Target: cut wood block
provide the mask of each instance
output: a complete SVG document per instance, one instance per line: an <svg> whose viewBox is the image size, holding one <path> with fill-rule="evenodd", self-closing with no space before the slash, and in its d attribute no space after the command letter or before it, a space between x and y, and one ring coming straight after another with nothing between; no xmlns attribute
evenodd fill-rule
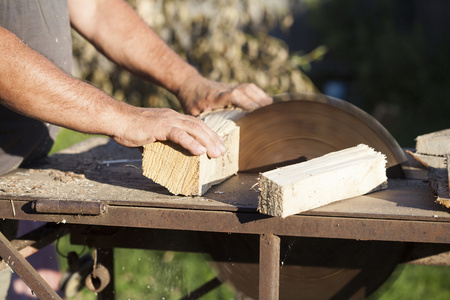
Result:
<svg viewBox="0 0 450 300"><path fill-rule="evenodd" d="M325 205L340 200L362 195L387 186L386 165L386 156L365 145L358 145L358 146L331 153L300 163L262 173L259 180L259 187L260 191L258 209L261 213L285 218L290 215L295 214Z"/></svg>
<svg viewBox="0 0 450 300"><path fill-rule="evenodd" d="M429 155L428 154L414 153L410 151L407 150L406 152L416 159L419 162L426 167L439 168L447 168L447 158L443 156Z"/></svg>
<svg viewBox="0 0 450 300"><path fill-rule="evenodd" d="M450 129L447 129L439 131L419 136L416 139L416 152L418 153L430 155L443 156L450 153Z"/></svg>
<svg viewBox="0 0 450 300"><path fill-rule="evenodd" d="M216 159L210 158L206 155L194 156L177 144L170 142L155 142L144 146L142 168L143 166L143 175L151 179L155 182L167 188L172 194L189 196L202 195L213 185L217 184L237 173L239 160L238 156L239 152L239 128L234 121L243 116L246 113L240 109L227 109L212 112L201 116L205 123L220 136L224 138L224 142L227 149L226 153L222 156Z"/></svg>
<svg viewBox="0 0 450 300"><path fill-rule="evenodd" d="M419 136L416 139L416 153L412 154L414 158L430 169L429 178L432 188L438 196L438 202L450 208L450 172L449 164L450 152L450 129L443 130ZM432 169L437 169L442 170L441 173L448 174L445 176L438 176L439 180L433 177L438 172ZM435 183L439 181L439 185ZM440 188L436 187L440 186Z"/></svg>

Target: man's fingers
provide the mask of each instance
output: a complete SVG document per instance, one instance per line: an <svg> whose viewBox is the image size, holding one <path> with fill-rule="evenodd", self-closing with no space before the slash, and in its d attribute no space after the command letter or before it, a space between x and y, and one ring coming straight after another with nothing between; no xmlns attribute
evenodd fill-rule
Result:
<svg viewBox="0 0 450 300"><path fill-rule="evenodd" d="M223 139L218 136L216 132L209 128L204 121L188 116L186 117L193 119L194 123L191 127L191 125L187 126L190 131L187 132L190 134L199 142L207 148L207 152L208 156L215 158L219 157L226 152L225 147L223 143Z"/></svg>
<svg viewBox="0 0 450 300"><path fill-rule="evenodd" d="M247 109L253 110L272 103L272 99L262 90L254 84L244 84L236 87L234 89L231 93L232 98L231 101L233 104L241 107Z"/></svg>
<svg viewBox="0 0 450 300"><path fill-rule="evenodd" d="M207 152L207 149L186 132L178 128L173 128L171 132L168 137L168 139L178 144L187 150L194 155L201 155Z"/></svg>
<svg viewBox="0 0 450 300"><path fill-rule="evenodd" d="M257 102L262 106L268 105L272 103L273 101L273 99L266 94L263 90L254 84L249 84L248 89L250 90L258 96L255 96L256 102Z"/></svg>
<svg viewBox="0 0 450 300"><path fill-rule="evenodd" d="M244 93L242 88L235 88L230 92L231 102L234 105L240 107L244 109L251 110L257 109L260 106L255 102L249 97L248 97L246 93Z"/></svg>
<svg viewBox="0 0 450 300"><path fill-rule="evenodd" d="M219 157L225 152L225 148L220 137L201 120L191 116L181 114L170 109L139 108L130 106L126 106L127 117L122 119L119 126L120 130L112 136L114 140L123 145L129 147L137 147L157 141L171 141L178 144L194 155L200 155L207 153L210 157L215 158Z"/></svg>
<svg viewBox="0 0 450 300"><path fill-rule="evenodd" d="M167 137L170 140L180 145L194 155L201 155L205 153L210 157L215 158L220 157L226 150L221 140L214 131L207 127L205 123L199 120L191 120L183 121L183 125L181 128L177 127L173 127Z"/></svg>

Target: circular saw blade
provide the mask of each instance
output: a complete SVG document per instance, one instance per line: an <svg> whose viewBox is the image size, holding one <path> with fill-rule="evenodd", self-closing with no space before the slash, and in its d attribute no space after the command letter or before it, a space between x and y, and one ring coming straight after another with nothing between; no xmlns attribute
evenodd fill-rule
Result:
<svg viewBox="0 0 450 300"><path fill-rule="evenodd" d="M348 102L318 94L287 94L274 96L274 104L259 109L245 116L237 121L241 131L240 145L239 172L259 172L264 171L284 162L292 162L306 160L323 155L327 153L355 146L359 144L365 144L386 155L388 178L405 177L401 165L407 160L402 150L394 139L380 123L368 114Z"/></svg>
<svg viewBox="0 0 450 300"><path fill-rule="evenodd" d="M286 94L274 96L274 104L259 109L241 118L237 123L240 127L240 147L239 172L262 172L279 166L307 160L335 151L355 146L363 143L386 155L387 159L387 172L389 178L404 178L402 164L407 160L401 148L385 128L371 116L348 102L318 94ZM369 242L346 240L282 237L281 261L285 264L280 268L280 299L363 299L378 288L389 276L397 265L404 251L404 247L402 243ZM212 242L211 254L222 281L230 282L236 289L253 298L258 298L258 263L245 261L231 262L234 257L246 253L246 257L258 257L259 250L257 235L253 243L251 238L238 235L232 245L226 245L220 240ZM228 261L218 257L226 257Z"/></svg>
<svg viewBox="0 0 450 300"><path fill-rule="evenodd" d="M403 256L406 247L401 243L370 241L342 240L318 238L281 237L279 300L302 299L365 299L386 281ZM251 299L260 299L265 297L259 297L259 265L257 261L259 256L259 236L248 236L236 235L234 241L227 239L228 244L218 240L212 240L212 247L216 249L211 254L213 262L211 262L218 272L218 278L223 282L227 283Z"/></svg>

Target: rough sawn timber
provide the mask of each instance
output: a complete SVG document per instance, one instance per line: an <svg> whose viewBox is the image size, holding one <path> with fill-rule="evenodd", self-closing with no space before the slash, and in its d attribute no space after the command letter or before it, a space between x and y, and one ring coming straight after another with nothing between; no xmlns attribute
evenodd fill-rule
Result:
<svg viewBox="0 0 450 300"><path fill-rule="evenodd" d="M446 154L450 154L450 129L442 130L426 134L416 137L416 152L423 154L439 156L445 156Z"/></svg>
<svg viewBox="0 0 450 300"><path fill-rule="evenodd" d="M433 192L437 197L436 202L443 205L448 208L450 208L450 165L449 161L450 157L450 129L441 130L416 137L416 153L407 152L410 154L418 161L428 168L429 172L428 175L430 186Z"/></svg>
<svg viewBox="0 0 450 300"><path fill-rule="evenodd" d="M300 163L262 173L259 179L259 187L260 191L258 207L259 212L273 216L285 217L325 205L340 200L362 195L387 186L386 167L386 158L384 154L375 151L366 145L359 145L354 147L334 152Z"/></svg>
<svg viewBox="0 0 450 300"><path fill-rule="evenodd" d="M190 196L203 195L211 186L219 183L238 172L239 152L239 127L233 122L247 113L240 109L225 109L211 112L200 116L208 126L224 139L224 143L227 150L225 154L216 159L210 158L205 154L198 156L191 155L188 151L176 144L171 142L155 142L144 146L142 166L143 170L143 175L151 179L155 182L167 188L172 194Z"/></svg>
<svg viewBox="0 0 450 300"><path fill-rule="evenodd" d="M430 155L426 154L419 153L415 153L409 150L406 150L406 153L410 154L414 159L426 167L439 168L447 168L447 158L443 156Z"/></svg>

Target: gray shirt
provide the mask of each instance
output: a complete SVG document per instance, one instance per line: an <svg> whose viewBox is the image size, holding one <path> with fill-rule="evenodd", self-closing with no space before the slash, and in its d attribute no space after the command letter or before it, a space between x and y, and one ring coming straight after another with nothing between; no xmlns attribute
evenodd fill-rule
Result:
<svg viewBox="0 0 450 300"><path fill-rule="evenodd" d="M27 45L51 61L67 73L71 72L72 43L70 32L70 24L67 0L0 0L0 26L11 31L16 35ZM24 162L46 155L50 149L57 132L57 127L22 116L0 105L0 175L12 170Z"/></svg>
<svg viewBox="0 0 450 300"><path fill-rule="evenodd" d="M0 0L0 26L7 29L15 34L30 47L51 61L69 74L71 71L72 43L70 32L70 24L67 1L61 0Z"/></svg>

